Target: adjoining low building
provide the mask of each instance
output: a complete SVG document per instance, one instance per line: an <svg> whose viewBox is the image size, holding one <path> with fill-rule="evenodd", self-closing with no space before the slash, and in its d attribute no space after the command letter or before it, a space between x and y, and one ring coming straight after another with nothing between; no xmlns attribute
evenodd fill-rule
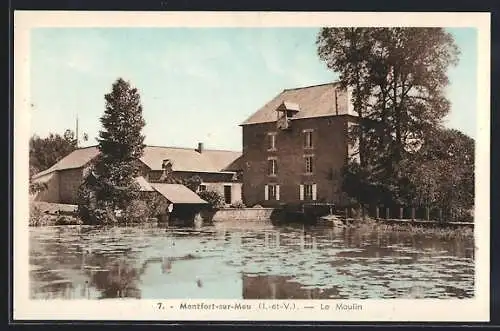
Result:
<svg viewBox="0 0 500 331"><path fill-rule="evenodd" d="M140 180L142 184L149 183L161 183L166 172L171 173L173 177L180 180L196 176L201 178L200 190L210 189L218 191L224 196L225 202L229 204L242 200L241 193L241 168L240 163L241 153L233 151L215 150L204 149L201 142L196 149L174 147L146 146L143 155L140 159L141 165ZM34 201L41 201L66 204L76 204L78 189L87 170L91 163L99 154L98 146L92 146L75 150L48 169L33 176L33 182L45 183L46 189L35 194ZM152 186L157 191L156 185Z"/></svg>
<svg viewBox="0 0 500 331"><path fill-rule="evenodd" d="M241 162L243 166L243 192L244 202L248 205L277 206L283 203L326 202L341 205L345 197L341 188L341 171L350 159L357 159L357 143L348 138L349 127L357 124L357 114L354 110L351 100L351 90L342 88L339 83L325 84L300 88L286 89L271 100L241 124L243 134L243 156Z"/></svg>

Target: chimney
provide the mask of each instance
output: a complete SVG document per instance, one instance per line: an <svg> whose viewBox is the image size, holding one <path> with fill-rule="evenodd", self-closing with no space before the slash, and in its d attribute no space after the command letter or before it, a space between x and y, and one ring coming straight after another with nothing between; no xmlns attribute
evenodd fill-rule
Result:
<svg viewBox="0 0 500 331"><path fill-rule="evenodd" d="M204 143L200 142L199 141L197 151L200 153L204 152L203 151L203 144Z"/></svg>
<svg viewBox="0 0 500 331"><path fill-rule="evenodd" d="M159 182L166 182L172 169L172 162L168 159L164 159L162 162L162 173L159 179Z"/></svg>

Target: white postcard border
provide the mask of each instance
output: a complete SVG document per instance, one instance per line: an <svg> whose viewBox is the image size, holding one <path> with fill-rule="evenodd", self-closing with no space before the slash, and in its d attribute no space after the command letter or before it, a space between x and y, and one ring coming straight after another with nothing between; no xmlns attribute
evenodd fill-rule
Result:
<svg viewBox="0 0 500 331"><path fill-rule="evenodd" d="M40 319L81 320L229 320L364 321L489 321L489 277L490 217L489 212L490 172L489 168L490 130L490 13L344 13L244 12L120 12L16 11L14 25L14 178L13 265L14 269L13 290L14 297L13 318L24 320ZM476 146L475 243L476 273L475 277L476 295L474 299L450 300L267 300L278 304L315 305L319 309L277 310L259 310L256 305L263 300L162 300L167 309L158 309L158 300L103 300L99 301L77 300L62 300L40 301L29 299L29 264L28 151L30 112L30 30L39 27L182 27L304 27L339 26L403 26L476 27L478 34L477 135ZM201 303L233 305L238 302L255 306L249 310L231 310L215 309L188 310L179 308L182 303L191 304ZM339 302L360 304L364 309L355 311L319 310L320 305L335 306Z"/></svg>

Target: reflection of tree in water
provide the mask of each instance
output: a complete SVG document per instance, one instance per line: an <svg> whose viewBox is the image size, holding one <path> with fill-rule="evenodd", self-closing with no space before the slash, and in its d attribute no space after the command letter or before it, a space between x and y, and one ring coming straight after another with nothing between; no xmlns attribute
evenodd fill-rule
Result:
<svg viewBox="0 0 500 331"><path fill-rule="evenodd" d="M53 299L51 298L67 299L71 299L75 297L75 288L71 281L67 280L55 280L35 290L36 289L31 288L31 297L34 298Z"/></svg>
<svg viewBox="0 0 500 331"><path fill-rule="evenodd" d="M132 267L130 263L122 259L113 262L103 266L106 271L97 271L91 272L91 285L95 286L98 290L102 292L102 298L141 298L141 292L139 288L139 282L140 278L144 273L149 265L155 263L161 263L161 267L162 273L167 273L171 270L173 262L177 260L184 260L193 259L197 258L193 254L188 254L178 258L167 258L163 257L155 258L150 258L144 261L139 268Z"/></svg>
<svg viewBox="0 0 500 331"><path fill-rule="evenodd" d="M102 298L140 298L141 294L137 284L140 276L139 272L124 260L119 260L104 266L109 271L99 271L94 273L92 277L91 284L93 285L102 292Z"/></svg>
<svg viewBox="0 0 500 331"><path fill-rule="evenodd" d="M340 295L338 289L333 286L329 289L309 288L305 288L299 283L291 280L291 276L265 276L261 275L255 276L247 275L243 275L243 299L276 299L280 300L289 299L326 299L330 298L340 299L345 297Z"/></svg>

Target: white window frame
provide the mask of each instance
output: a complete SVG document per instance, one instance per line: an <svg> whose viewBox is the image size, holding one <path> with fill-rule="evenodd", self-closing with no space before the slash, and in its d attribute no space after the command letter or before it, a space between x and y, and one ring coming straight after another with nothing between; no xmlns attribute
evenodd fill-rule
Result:
<svg viewBox="0 0 500 331"><path fill-rule="evenodd" d="M300 186L299 197L301 201L316 201L317 199L317 184L312 184L306 183L308 184L301 184ZM310 192L307 191L311 190L310 191Z"/></svg>
<svg viewBox="0 0 500 331"><path fill-rule="evenodd" d="M272 201L279 201L280 199L280 186L277 184L269 184L265 185L265 200L267 201L271 200ZM271 187L273 187L274 191L274 197L273 199L273 194L271 194Z"/></svg>
<svg viewBox="0 0 500 331"><path fill-rule="evenodd" d="M304 173L307 175L312 175L314 172L314 155L312 154L308 154L303 156L304 160ZM307 162L310 158L310 163ZM309 167L308 168L308 163L309 165Z"/></svg>
<svg viewBox="0 0 500 331"><path fill-rule="evenodd" d="M277 133L275 132L269 132L268 134L268 138L267 145L268 143L267 150L270 151L275 151L277 150L276 145L276 137Z"/></svg>
<svg viewBox="0 0 500 331"><path fill-rule="evenodd" d="M267 173L268 171L268 176L272 177L276 177L277 176L278 166L277 161L277 157L268 157L268 162L267 167L268 165ZM271 168L269 168L270 164L272 164Z"/></svg>
<svg viewBox="0 0 500 331"><path fill-rule="evenodd" d="M313 149L314 147L313 138L313 134L314 130L312 129L305 129L303 130L304 138L303 142L304 146L303 145L304 149Z"/></svg>

